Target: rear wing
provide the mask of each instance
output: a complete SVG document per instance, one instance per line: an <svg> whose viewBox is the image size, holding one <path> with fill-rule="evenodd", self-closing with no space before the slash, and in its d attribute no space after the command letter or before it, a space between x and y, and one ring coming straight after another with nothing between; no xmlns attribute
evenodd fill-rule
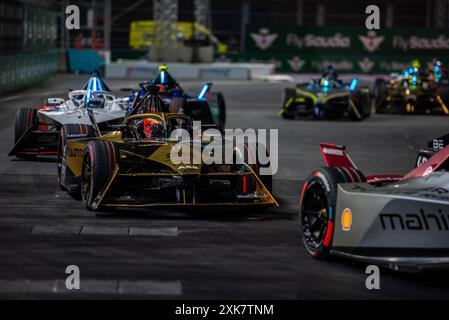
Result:
<svg viewBox="0 0 449 320"><path fill-rule="evenodd" d="M322 155L325 161L327 167L341 167L350 169L354 169L359 170L355 164L347 153L345 146L343 146L325 143L321 143L320 148ZM401 179L403 177L401 175L393 174L378 174L376 175L366 176L366 182L371 183L379 183L396 181Z"/></svg>
<svg viewBox="0 0 449 320"><path fill-rule="evenodd" d="M403 179L406 179L425 176L435 171L441 170L442 168L448 169L444 165L449 158L449 146L446 146L435 154L429 159L421 165L413 170L403 177Z"/></svg>
<svg viewBox="0 0 449 320"><path fill-rule="evenodd" d="M320 149L325 162L327 167L341 167L352 168L357 169L357 167L351 159L347 153L345 146L338 145L325 143L320 143Z"/></svg>

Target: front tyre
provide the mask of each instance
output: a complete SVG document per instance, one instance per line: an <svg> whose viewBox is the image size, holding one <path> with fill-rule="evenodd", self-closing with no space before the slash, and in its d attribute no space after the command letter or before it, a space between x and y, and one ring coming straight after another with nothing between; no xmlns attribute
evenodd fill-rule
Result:
<svg viewBox="0 0 449 320"><path fill-rule="evenodd" d="M300 204L300 217L303 239L304 244L309 254L318 259L323 259L327 258L331 249L333 236L336 210L337 196L337 188L339 183L352 182L361 182L365 181L363 174L358 170L351 168L345 168L323 167L313 172L304 184Z"/></svg>
<svg viewBox="0 0 449 320"><path fill-rule="evenodd" d="M357 90L350 98L351 99L350 103L350 107L348 115L351 121L360 121L365 119L370 114L370 110L369 110L371 102L369 91Z"/></svg>
<svg viewBox="0 0 449 320"><path fill-rule="evenodd" d="M101 210L101 206L94 206L95 199L104 188L112 175L118 162L119 156L119 149L112 141L91 141L87 146L82 166L81 189L82 200L85 206L88 210L95 211Z"/></svg>

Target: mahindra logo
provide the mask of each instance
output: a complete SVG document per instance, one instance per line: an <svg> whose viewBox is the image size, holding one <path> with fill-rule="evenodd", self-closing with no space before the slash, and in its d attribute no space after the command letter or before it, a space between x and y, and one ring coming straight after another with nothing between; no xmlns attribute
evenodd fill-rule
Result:
<svg viewBox="0 0 449 320"><path fill-rule="evenodd" d="M366 36L359 35L359 39L362 43L365 49L369 52L373 52L379 49L379 48L381 44L385 39L385 37L383 36L377 36L376 32L374 31L369 31Z"/></svg>
<svg viewBox="0 0 449 320"><path fill-rule="evenodd" d="M383 230L408 230L406 231L415 230L426 230L449 231L449 215L444 213L439 209L437 213L425 213L423 209L420 209L420 214L408 214L402 215L394 213L381 213L379 216Z"/></svg>
<svg viewBox="0 0 449 320"><path fill-rule="evenodd" d="M261 28L258 33L252 33L250 34L256 45L256 46L262 50L266 50L271 47L273 43L279 35L275 33L270 33L269 29L265 28Z"/></svg>

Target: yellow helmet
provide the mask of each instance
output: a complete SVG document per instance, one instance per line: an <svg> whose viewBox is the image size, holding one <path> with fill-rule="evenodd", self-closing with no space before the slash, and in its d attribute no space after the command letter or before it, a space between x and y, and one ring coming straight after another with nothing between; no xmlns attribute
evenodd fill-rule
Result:
<svg viewBox="0 0 449 320"><path fill-rule="evenodd" d="M418 59L414 59L411 64L412 68L414 68L419 69L421 66L421 64L419 60Z"/></svg>

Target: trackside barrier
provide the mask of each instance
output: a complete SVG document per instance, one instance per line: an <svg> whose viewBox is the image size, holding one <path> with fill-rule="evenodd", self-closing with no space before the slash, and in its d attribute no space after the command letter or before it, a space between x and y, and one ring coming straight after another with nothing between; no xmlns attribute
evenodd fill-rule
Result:
<svg viewBox="0 0 449 320"><path fill-rule="evenodd" d="M270 64L243 64L223 63L201 64L168 63L170 72L175 78L180 79L223 80L249 80L274 73L274 65ZM147 79L155 77L158 72L159 63L154 63L143 61L120 61L105 65L105 74L107 78Z"/></svg>
<svg viewBox="0 0 449 320"><path fill-rule="evenodd" d="M0 94L19 89L31 85L35 84L48 78L58 70L58 51L49 51L49 52L22 54L17 54L13 56L0 56Z"/></svg>

